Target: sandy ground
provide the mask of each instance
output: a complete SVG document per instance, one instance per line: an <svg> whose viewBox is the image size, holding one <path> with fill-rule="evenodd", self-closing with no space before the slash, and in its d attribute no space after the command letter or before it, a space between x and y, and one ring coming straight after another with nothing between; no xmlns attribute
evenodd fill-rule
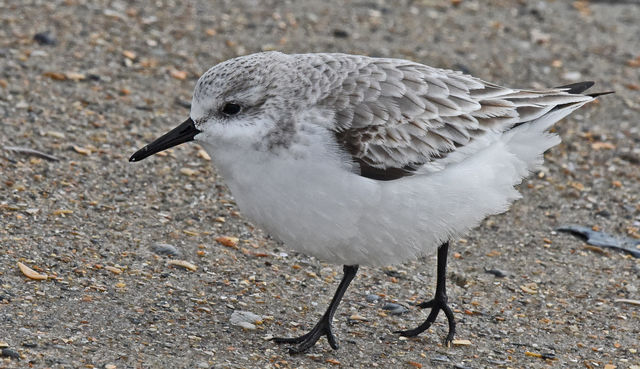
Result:
<svg viewBox="0 0 640 369"><path fill-rule="evenodd" d="M621 253L590 248L577 238L553 231L562 224L579 224L621 236L640 237L640 148L640 1L379 1L92 1L0 1L0 145L36 149L59 158L55 161L0 148L0 367L69 368L362 368L640 368L640 307L620 299L640 300L640 260ZM446 326L443 318L417 339L402 339L391 332L417 325L427 316L413 305L432 295L435 282L435 256L384 269L362 268L335 316L334 328L341 347L332 351L324 339L306 355L290 356L285 348L264 339L272 335L302 334L321 316L340 278L341 267L318 262L274 242L243 218L223 182L195 144L185 145L135 165L126 162L131 152L186 119L192 89L199 75L215 63L238 55L273 49L289 52L342 52L406 58L441 67L462 69L487 80L516 87L552 86L583 80L596 80L595 90L616 89L616 93L589 105L556 126L565 142L548 153L545 167L521 185L522 197L507 214L492 217L453 246L449 269L449 294L458 324L458 338L470 344L442 347ZM263 319L254 331L229 324L233 311L258 313ZM17 267L19 261L50 277L46 280L28 280ZM179 255L160 255L151 247L158 243L173 245ZM396 316L382 307L395 302L409 311ZM194 271L170 264L170 260L186 260L198 268ZM497 268L509 274L501 279L484 271ZM236 243L215 241L222 236L239 238Z"/></svg>

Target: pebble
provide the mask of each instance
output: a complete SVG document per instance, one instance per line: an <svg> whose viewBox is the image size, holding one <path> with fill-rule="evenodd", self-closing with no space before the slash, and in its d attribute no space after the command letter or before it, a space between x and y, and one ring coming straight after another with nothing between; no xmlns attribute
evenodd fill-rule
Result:
<svg viewBox="0 0 640 369"><path fill-rule="evenodd" d="M347 31L339 29L335 29L333 32L333 36L336 38L347 38L349 37L349 33Z"/></svg>
<svg viewBox="0 0 640 369"><path fill-rule="evenodd" d="M400 315L407 312L408 310L407 308L401 305L393 303L387 303L381 308L390 312L391 314L396 315Z"/></svg>
<svg viewBox="0 0 640 369"><path fill-rule="evenodd" d="M374 303L380 300L380 296L373 294L367 294L365 297L366 301L370 303Z"/></svg>
<svg viewBox="0 0 640 369"><path fill-rule="evenodd" d="M498 278L503 278L507 276L507 273L501 270L497 269L486 269L485 267L485 273L491 274Z"/></svg>
<svg viewBox="0 0 640 369"><path fill-rule="evenodd" d="M42 45L54 45L58 42L57 41L50 31L47 31L35 34L33 39L37 42Z"/></svg>
<svg viewBox="0 0 640 369"><path fill-rule="evenodd" d="M20 358L20 356L18 352L9 348L3 348L1 352L0 351L0 356L19 360Z"/></svg>
<svg viewBox="0 0 640 369"><path fill-rule="evenodd" d="M151 246L151 250L155 253L159 255L165 255L176 256L180 255L180 252L176 247L169 244L160 243L156 243Z"/></svg>
<svg viewBox="0 0 640 369"><path fill-rule="evenodd" d="M470 369L472 368L463 364L457 364L453 367L456 369Z"/></svg>
<svg viewBox="0 0 640 369"><path fill-rule="evenodd" d="M581 73L576 71L571 71L573 72L567 72L562 75L562 78L569 81L577 81L583 78Z"/></svg>
<svg viewBox="0 0 640 369"><path fill-rule="evenodd" d="M441 355L437 355L433 357L432 356L431 361L438 362L450 362L450 360L447 356Z"/></svg>
<svg viewBox="0 0 640 369"><path fill-rule="evenodd" d="M537 29L532 29L530 32L530 37L532 42L538 44L543 44L549 42L551 38L550 34L542 32L541 30Z"/></svg>
<svg viewBox="0 0 640 369"><path fill-rule="evenodd" d="M245 329L254 330L256 329L256 324L262 323L262 317L258 315L248 311L243 311L237 310L232 313L230 320L230 324L234 325L239 326Z"/></svg>

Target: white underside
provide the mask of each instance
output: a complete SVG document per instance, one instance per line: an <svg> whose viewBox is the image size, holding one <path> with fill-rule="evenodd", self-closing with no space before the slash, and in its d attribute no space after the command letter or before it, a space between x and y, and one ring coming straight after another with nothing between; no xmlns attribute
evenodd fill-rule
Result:
<svg viewBox="0 0 640 369"><path fill-rule="evenodd" d="M560 143L558 136L545 132L551 125L581 105L577 104L571 107L555 111L503 134L494 133L448 156L446 168L391 181L374 181L349 172L343 158L328 145L332 137L315 137L275 156L238 147L221 147L215 143L201 142L213 158L243 213L250 219L292 249L328 262L347 265L389 265L434 252L444 241L461 235L478 224L485 216L506 211L512 202L521 196L513 187L541 164L544 151Z"/></svg>

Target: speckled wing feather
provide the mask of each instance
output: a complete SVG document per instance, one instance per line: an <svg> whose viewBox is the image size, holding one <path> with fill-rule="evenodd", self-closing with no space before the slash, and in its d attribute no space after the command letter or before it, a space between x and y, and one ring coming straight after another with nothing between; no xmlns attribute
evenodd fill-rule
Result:
<svg viewBox="0 0 640 369"><path fill-rule="evenodd" d="M338 54L312 54L307 61L311 64L317 74L311 78L328 93L320 95L319 103L336 111L334 129L338 140L361 168L363 175L378 179L393 179L403 176L424 165L438 160L490 131L500 132L522 123L536 119L550 112L555 107L570 104L581 104L592 99L588 96L569 93L567 87L537 91L511 89L486 82L462 73L434 68L405 60L376 58Z"/></svg>

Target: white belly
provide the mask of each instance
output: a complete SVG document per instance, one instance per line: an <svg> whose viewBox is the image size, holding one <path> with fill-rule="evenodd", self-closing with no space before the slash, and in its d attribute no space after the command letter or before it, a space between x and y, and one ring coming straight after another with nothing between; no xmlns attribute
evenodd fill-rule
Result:
<svg viewBox="0 0 640 369"><path fill-rule="evenodd" d="M520 194L512 187L541 162L541 154L548 148L559 142L558 137L523 129L508 136L499 138L483 149L456 164L451 164L439 172L422 174L391 181L374 181L349 172L340 161L327 154L279 157L246 158L246 152L228 152L222 155L234 156L237 164L220 169L241 210L248 218L293 249L328 262L347 265L387 265L401 262L419 255L433 253L442 242L460 235L476 225L487 215L506 211L512 201L518 198ZM522 150L523 143L533 145L536 150ZM224 163L235 162L228 157L220 161Z"/></svg>

